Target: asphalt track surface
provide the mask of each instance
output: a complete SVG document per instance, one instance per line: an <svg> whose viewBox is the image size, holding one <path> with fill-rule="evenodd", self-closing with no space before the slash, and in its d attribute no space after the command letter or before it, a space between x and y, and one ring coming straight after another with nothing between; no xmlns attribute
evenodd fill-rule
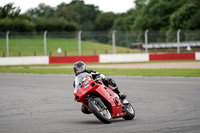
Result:
<svg viewBox="0 0 200 133"><path fill-rule="evenodd" d="M157 77L123 76L107 76L114 78L122 91L128 95L128 99L132 104L136 111L136 116L134 120L126 121L121 118L112 120L114 121L110 124L104 124L97 119L94 115L86 115L81 113L80 108L81 104L74 101L73 98L73 93L72 82L75 76L71 75L51 75L29 74L0 74L0 133L64 133L68 132L73 133L123 133L130 133L134 132L141 133L173 132L188 133L200 133L200 78L170 77Z"/></svg>

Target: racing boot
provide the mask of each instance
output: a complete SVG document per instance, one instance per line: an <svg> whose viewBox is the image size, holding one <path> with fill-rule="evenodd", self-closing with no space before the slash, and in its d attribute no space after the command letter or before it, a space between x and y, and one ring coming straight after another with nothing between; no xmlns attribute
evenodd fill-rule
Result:
<svg viewBox="0 0 200 133"><path fill-rule="evenodd" d="M123 101L126 97L126 95L119 91L119 87L118 89L117 85L113 79L109 78L105 79L103 80L105 81L103 81L105 85L109 87L111 89L120 97L121 101Z"/></svg>
<svg viewBox="0 0 200 133"><path fill-rule="evenodd" d="M116 87L113 91L117 94L118 94L119 97L122 103L122 111L125 112L126 112L125 107L123 103L123 101L126 97L126 95L121 92L120 92L118 87Z"/></svg>
<svg viewBox="0 0 200 133"><path fill-rule="evenodd" d="M126 97L128 95L126 95L121 92L120 92L118 87L117 87L113 90L120 98L122 102Z"/></svg>
<svg viewBox="0 0 200 133"><path fill-rule="evenodd" d="M91 114L92 112L87 109L83 104L81 107L81 111L85 114Z"/></svg>

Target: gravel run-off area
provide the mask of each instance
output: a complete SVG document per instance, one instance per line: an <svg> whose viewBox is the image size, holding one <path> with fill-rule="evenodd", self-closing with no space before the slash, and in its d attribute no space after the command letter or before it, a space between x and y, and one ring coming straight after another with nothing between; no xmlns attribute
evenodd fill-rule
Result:
<svg viewBox="0 0 200 133"><path fill-rule="evenodd" d="M126 64L103 64L91 65L87 65L87 68L115 68L132 69L157 69L161 68L159 69L166 68L186 68L199 69L200 67L200 62L157 62L159 63L154 62L152 63L142 63ZM72 65L65 65L67 66L61 65L63 66L49 66L35 67L35 66L30 68L71 68L74 66Z"/></svg>

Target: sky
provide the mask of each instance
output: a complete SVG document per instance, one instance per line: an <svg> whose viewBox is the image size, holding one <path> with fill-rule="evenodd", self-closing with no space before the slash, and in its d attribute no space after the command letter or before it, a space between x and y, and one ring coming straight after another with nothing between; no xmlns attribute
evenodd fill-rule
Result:
<svg viewBox="0 0 200 133"><path fill-rule="evenodd" d="M124 13L135 6L133 0L85 0L83 1L87 4L92 4L99 7L99 11L100 10L104 12L105 12ZM32 8L38 7L39 3L45 3L46 5L50 5L51 7L55 7L59 4L63 2L68 3L72 2L70 1L72 0L0 0L0 6L4 6L6 4L10 3L14 3L14 6L19 7L20 7L21 11L21 13L24 13L27 9Z"/></svg>

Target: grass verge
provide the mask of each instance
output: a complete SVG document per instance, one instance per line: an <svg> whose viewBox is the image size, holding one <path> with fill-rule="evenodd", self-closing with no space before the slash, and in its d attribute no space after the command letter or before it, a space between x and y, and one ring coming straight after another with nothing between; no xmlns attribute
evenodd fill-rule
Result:
<svg viewBox="0 0 200 133"><path fill-rule="evenodd" d="M41 38L10 38L9 41L9 55L12 56L34 56L35 53L38 56L43 56L44 54L44 40ZM78 40L74 39L54 38L47 38L47 55L51 54L53 56L65 56L65 54L69 56L76 55L78 55ZM100 43L92 41L82 41L81 43L82 55L95 55L108 53L112 53L112 45ZM144 52L140 50L136 50L124 47L116 46L117 53L126 53L128 52L133 53L137 53ZM3 56L3 53L6 54L6 40L0 38L0 57ZM62 53L57 53L57 52L58 47L62 49Z"/></svg>
<svg viewBox="0 0 200 133"><path fill-rule="evenodd" d="M96 70L101 73L107 75L128 75L152 76L172 76L191 77L200 77L200 69L112 69L98 68L94 70ZM30 66L22 66L18 67L0 67L0 73L28 73L47 74L73 74L73 70L70 68L58 68L50 69L52 68L45 69L47 68L41 69L42 68L34 69L28 67Z"/></svg>

